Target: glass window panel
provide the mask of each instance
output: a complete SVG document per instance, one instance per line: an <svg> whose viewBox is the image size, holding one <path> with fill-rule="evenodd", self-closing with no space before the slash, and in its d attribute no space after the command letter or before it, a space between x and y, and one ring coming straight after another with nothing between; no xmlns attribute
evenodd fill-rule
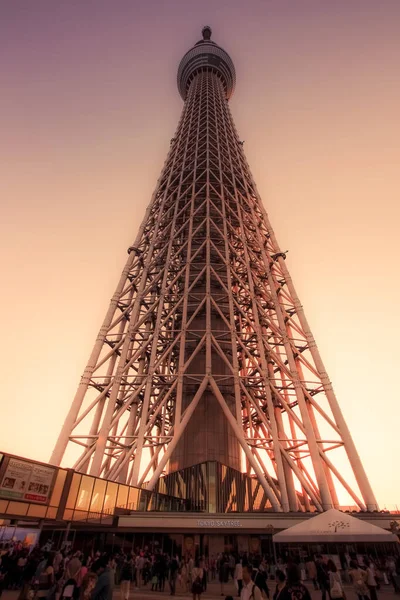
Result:
<svg viewBox="0 0 400 600"><path fill-rule="evenodd" d="M70 509L66 509L64 512L64 520L68 521L72 519L73 512L74 511Z"/></svg>
<svg viewBox="0 0 400 600"><path fill-rule="evenodd" d="M151 510L151 501L150 503L152 493L141 489L140 493L138 508L139 511L144 511Z"/></svg>
<svg viewBox="0 0 400 600"><path fill-rule="evenodd" d="M73 476L68 495L68 498L66 504L66 508L71 509L75 507L76 500L79 488L81 477L81 475L75 473Z"/></svg>
<svg viewBox="0 0 400 600"><path fill-rule="evenodd" d="M76 509L82 510L84 511L88 511L92 494L93 486L94 482L94 478L84 475L82 477L76 504Z"/></svg>
<svg viewBox="0 0 400 600"><path fill-rule="evenodd" d="M46 518L51 519L55 519L57 515L57 508L53 507L49 507L47 510Z"/></svg>
<svg viewBox="0 0 400 600"><path fill-rule="evenodd" d="M88 520L90 520L93 525L94 522L99 523L100 521L101 513L97 512L89 512L88 515Z"/></svg>
<svg viewBox="0 0 400 600"><path fill-rule="evenodd" d="M103 508L105 494L107 483L105 480L97 479L96 478L90 506L90 511L97 513L101 512Z"/></svg>
<svg viewBox="0 0 400 600"><path fill-rule="evenodd" d="M75 521L84 521L87 519L88 513L87 511L75 510L72 518Z"/></svg>
<svg viewBox="0 0 400 600"><path fill-rule="evenodd" d="M138 496L139 490L136 488L134 488L133 487L129 489L128 506L130 510L137 510L138 500Z"/></svg>
<svg viewBox="0 0 400 600"><path fill-rule="evenodd" d="M216 462L211 462L208 464L209 468L209 487L208 508L208 512L213 513L217 513L217 494L216 477L217 477L216 470Z"/></svg>
<svg viewBox="0 0 400 600"><path fill-rule="evenodd" d="M118 487L118 484L112 482L108 482L105 496L105 500L103 510L103 512L111 513L115 507Z"/></svg>
<svg viewBox="0 0 400 600"><path fill-rule="evenodd" d="M50 501L50 506L58 506L59 504L64 485L67 473L67 470L60 469L58 472L55 483Z"/></svg>
<svg viewBox="0 0 400 600"><path fill-rule="evenodd" d="M47 508L46 506L42 506L30 504L27 515L29 516L43 518L46 516L46 512Z"/></svg>
<svg viewBox="0 0 400 600"><path fill-rule="evenodd" d="M7 514L23 515L25 516L30 505L26 503L10 501L7 510Z"/></svg>
<svg viewBox="0 0 400 600"><path fill-rule="evenodd" d="M118 488L117 506L120 507L126 507L128 503L128 495L129 489L128 487L123 485L119 485Z"/></svg>

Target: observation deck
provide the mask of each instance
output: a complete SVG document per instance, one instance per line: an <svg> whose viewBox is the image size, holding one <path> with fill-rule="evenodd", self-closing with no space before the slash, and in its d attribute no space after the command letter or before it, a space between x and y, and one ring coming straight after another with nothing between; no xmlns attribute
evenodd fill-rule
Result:
<svg viewBox="0 0 400 600"><path fill-rule="evenodd" d="M202 31L203 39L196 43L184 56L181 61L178 70L177 81L179 93L184 101L186 98L188 89L192 80L197 73L205 70L209 70L217 74L222 80L226 94L227 100L231 97L235 88L236 78L235 70L233 62L228 53L210 39L212 31L209 26L205 26Z"/></svg>

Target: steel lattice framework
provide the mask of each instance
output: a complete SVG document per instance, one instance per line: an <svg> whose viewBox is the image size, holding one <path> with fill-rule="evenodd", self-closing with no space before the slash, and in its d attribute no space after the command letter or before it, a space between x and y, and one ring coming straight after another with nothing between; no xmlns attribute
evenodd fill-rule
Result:
<svg viewBox="0 0 400 600"><path fill-rule="evenodd" d="M181 118L155 191L127 261L50 462L60 464L68 444L80 444L83 450L73 468L117 481L153 488L161 474L212 458L257 477L275 511L326 509L339 506L336 487L341 486L362 510L377 510L376 501L337 401L290 276L248 166L228 105L235 83L234 66L228 55L210 40L211 30L205 27L202 40L183 58L178 74L178 86L185 102ZM352 483L341 473L345 458L347 463Z"/></svg>

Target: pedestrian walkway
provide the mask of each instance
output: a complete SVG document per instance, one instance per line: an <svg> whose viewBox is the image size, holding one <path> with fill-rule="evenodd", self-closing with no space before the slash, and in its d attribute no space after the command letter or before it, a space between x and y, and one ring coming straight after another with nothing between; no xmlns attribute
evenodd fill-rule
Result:
<svg viewBox="0 0 400 600"><path fill-rule="evenodd" d="M234 585L232 581L224 585L224 595L221 597L220 584L216 582L209 583L206 592L201 595L202 600L224 600L226 595L232 595L234 599L238 597ZM159 592L151 591L151 584L140 589L135 587L130 593L129 600L155 600L170 597L170 592L167 584L164 592ZM378 600L400 600L400 595L395 595L391 586L386 586L378 592ZM1 595L1 600L17 600L20 592L7 590ZM345 586L346 596L346 600L358 600L357 596L350 586ZM311 585L307 585L313 600L321 600L321 592L313 590ZM193 598L191 592L183 592L178 589L175 597L185 599ZM122 600L118 586L116 586L114 592L113 600ZM275 584L272 580L268 582L271 592L273 592Z"/></svg>
<svg viewBox="0 0 400 600"><path fill-rule="evenodd" d="M232 595L234 599L238 598L234 583L231 581L224 586L224 595L221 597L220 584L216 582L209 583L206 592L201 595L202 600L224 600L226 595ZM171 596L167 584L164 592L152 592L150 586L139 589L135 588L131 591L129 600L154 600ZM395 600L400 599L400 595L395 595L392 587L387 586L378 591L378 600ZM358 600L357 596L351 586L345 586L346 600ZM313 600L321 600L321 592L313 590L311 585L307 585ZM175 597L180 598L193 598L190 592L183 592L178 589ZM119 588L115 588L114 596L114 600L124 600L120 597ZM272 594L275 588L275 583L272 581L268 581L272 598ZM12 600L7 598L1 600Z"/></svg>

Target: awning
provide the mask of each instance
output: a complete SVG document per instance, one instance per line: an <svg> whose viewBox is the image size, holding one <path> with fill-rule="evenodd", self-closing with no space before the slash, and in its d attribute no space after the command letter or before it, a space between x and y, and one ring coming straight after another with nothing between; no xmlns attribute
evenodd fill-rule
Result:
<svg viewBox="0 0 400 600"><path fill-rule="evenodd" d="M273 536L273 541L277 543L301 542L305 543L312 542L398 542L397 536L381 528L348 514L339 511L335 509L332 509L327 511L291 527Z"/></svg>

